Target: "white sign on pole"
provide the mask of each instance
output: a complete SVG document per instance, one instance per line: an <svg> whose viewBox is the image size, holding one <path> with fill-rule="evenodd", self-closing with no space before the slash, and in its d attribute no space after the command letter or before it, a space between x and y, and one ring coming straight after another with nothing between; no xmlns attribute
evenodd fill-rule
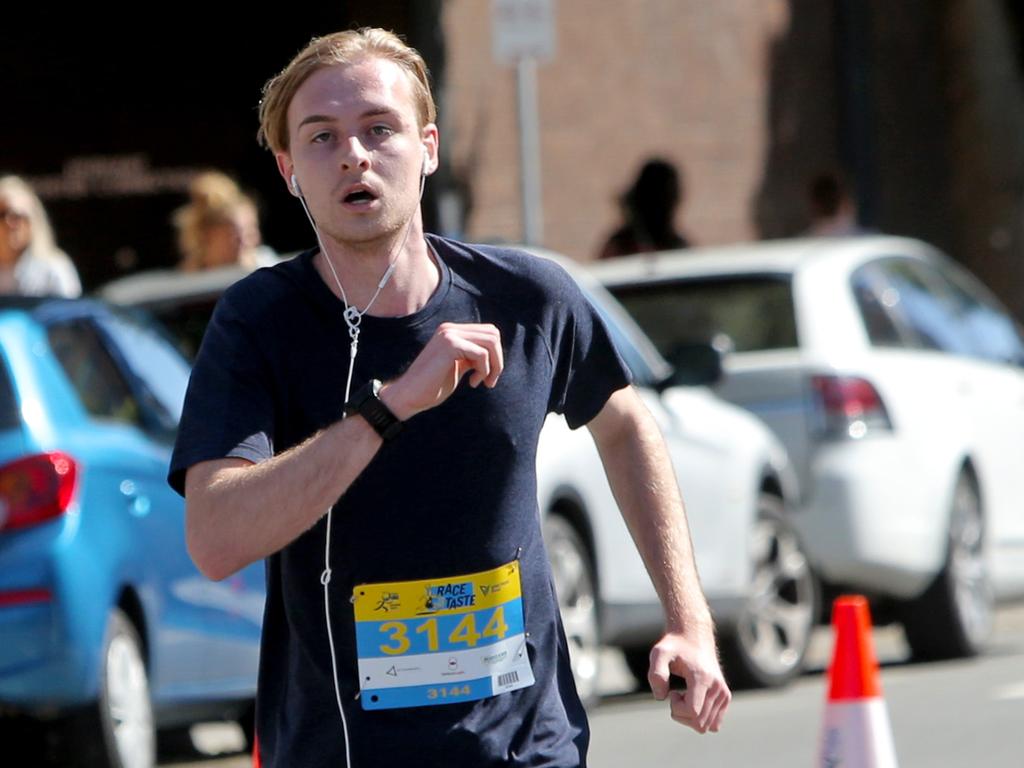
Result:
<svg viewBox="0 0 1024 768"><path fill-rule="evenodd" d="M555 47L554 0L492 0L493 49L495 58L499 63L514 64L523 59L546 61L553 57Z"/></svg>

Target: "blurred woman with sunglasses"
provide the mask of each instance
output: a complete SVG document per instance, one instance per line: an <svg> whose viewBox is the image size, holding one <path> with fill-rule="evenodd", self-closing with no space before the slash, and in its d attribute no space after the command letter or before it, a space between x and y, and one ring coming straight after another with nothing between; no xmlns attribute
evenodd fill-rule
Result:
<svg viewBox="0 0 1024 768"><path fill-rule="evenodd" d="M81 286L77 272L69 257L57 247L49 221L41 201L26 182L14 175L0 177L0 294L80 296Z"/></svg>

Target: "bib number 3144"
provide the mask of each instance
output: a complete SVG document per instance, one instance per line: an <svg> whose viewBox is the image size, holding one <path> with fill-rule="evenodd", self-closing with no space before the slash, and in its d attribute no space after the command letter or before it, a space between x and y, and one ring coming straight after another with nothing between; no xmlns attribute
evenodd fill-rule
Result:
<svg viewBox="0 0 1024 768"><path fill-rule="evenodd" d="M358 585L353 592L362 707L368 709L427 706L485 698L532 685L534 681L527 650L518 560L489 571L431 580Z"/></svg>

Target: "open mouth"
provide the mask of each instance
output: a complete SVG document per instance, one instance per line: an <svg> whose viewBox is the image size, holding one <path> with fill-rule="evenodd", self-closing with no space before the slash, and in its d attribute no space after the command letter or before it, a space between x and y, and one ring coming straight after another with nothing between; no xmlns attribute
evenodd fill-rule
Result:
<svg viewBox="0 0 1024 768"><path fill-rule="evenodd" d="M367 190L357 190L348 194L343 198L345 203L358 204L367 204L377 199L375 195Z"/></svg>

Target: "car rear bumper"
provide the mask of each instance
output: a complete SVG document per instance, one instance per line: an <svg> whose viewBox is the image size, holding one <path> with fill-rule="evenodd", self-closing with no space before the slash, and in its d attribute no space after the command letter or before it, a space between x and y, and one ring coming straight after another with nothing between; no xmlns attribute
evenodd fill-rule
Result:
<svg viewBox="0 0 1024 768"><path fill-rule="evenodd" d="M900 441L886 436L862 440L822 444L812 461L813 486L807 496L805 509L794 517L815 569L827 582L901 600L916 597L929 585L944 564L947 535L947 513L936 472L915 472L915 461Z"/></svg>
<svg viewBox="0 0 1024 768"><path fill-rule="evenodd" d="M62 708L83 703L96 696L98 674L93 646L81 632L82 622L74 619L89 615L87 597L77 588L81 580L62 554L68 536L61 521L48 526L5 536L0 554L0 702L26 709Z"/></svg>
<svg viewBox="0 0 1024 768"><path fill-rule="evenodd" d="M76 684L83 679L83 665L73 652L67 654L58 638L61 631L54 607L49 603L0 607L0 703L29 709L63 708L89 700L88 686Z"/></svg>

